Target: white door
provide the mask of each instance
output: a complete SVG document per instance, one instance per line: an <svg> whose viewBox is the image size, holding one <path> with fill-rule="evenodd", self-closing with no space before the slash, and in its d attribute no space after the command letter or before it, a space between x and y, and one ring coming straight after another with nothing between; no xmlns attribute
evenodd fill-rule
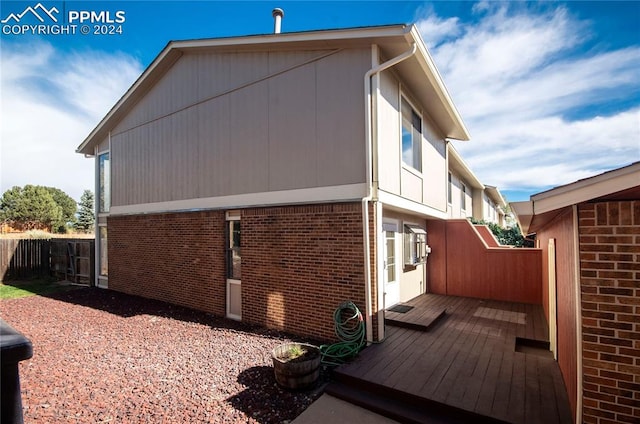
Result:
<svg viewBox="0 0 640 424"><path fill-rule="evenodd" d="M232 215L227 213L227 244L226 248L227 254L226 261L227 273L226 296L226 316L232 319L241 320L242 316L241 279L241 223L238 215Z"/></svg>
<svg viewBox="0 0 640 424"><path fill-rule="evenodd" d="M400 243L398 243L398 233L389 228L383 230L384 238L384 309L388 308L399 302L399 251Z"/></svg>

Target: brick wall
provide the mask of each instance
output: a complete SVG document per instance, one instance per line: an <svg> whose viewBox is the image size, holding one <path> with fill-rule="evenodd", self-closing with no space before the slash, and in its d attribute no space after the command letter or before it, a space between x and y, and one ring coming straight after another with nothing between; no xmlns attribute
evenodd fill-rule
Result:
<svg viewBox="0 0 640 424"><path fill-rule="evenodd" d="M248 209L242 211L242 281L243 321L256 324L322 340L335 340L333 329L333 312L340 303L347 300L353 301L365 315L365 290L364 285L362 208L360 203L349 203ZM375 218L371 214L370 223ZM372 277L375 283L375 272Z"/></svg>
<svg viewBox="0 0 640 424"><path fill-rule="evenodd" d="M603 423L640 422L640 201L621 201L585 204L579 205L580 269L582 301L584 395L583 400L583 421L587 423Z"/></svg>
<svg viewBox="0 0 640 424"><path fill-rule="evenodd" d="M246 322L321 340L335 340L333 325L333 312L344 300L354 301L364 315L366 315L363 258L362 207L359 203L243 209L241 216L242 282L242 319ZM223 316L226 312L225 233L225 215L223 211L209 211L113 217L108 219L109 266L109 289L177 304ZM370 205L370 235L375 235L375 208ZM376 244L372 238L371 249L371 264L375 264ZM372 272L374 309L376 296L376 273ZM373 319L375 336L376 323Z"/></svg>
<svg viewBox="0 0 640 424"><path fill-rule="evenodd" d="M225 221L224 211L209 211L112 217L108 221L109 288L117 291L160 300L223 316L225 312Z"/></svg>

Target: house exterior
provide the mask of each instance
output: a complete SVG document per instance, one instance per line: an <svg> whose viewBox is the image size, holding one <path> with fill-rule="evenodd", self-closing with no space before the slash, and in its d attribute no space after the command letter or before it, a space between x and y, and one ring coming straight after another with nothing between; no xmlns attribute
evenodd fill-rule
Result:
<svg viewBox="0 0 640 424"><path fill-rule="evenodd" d="M505 226L505 213L506 203L498 189L494 186L484 185L473 172L452 144L448 144L448 187L447 191L448 217L452 219L469 218Z"/></svg>
<svg viewBox="0 0 640 424"><path fill-rule="evenodd" d="M549 321L552 348L558 360L573 409L576 422L594 423L615 422L638 422L640 414L640 293L640 161L630 165L531 196L530 201L511 203L512 208L524 232L536 234L537 243L543 251L543 305Z"/></svg>
<svg viewBox="0 0 640 424"><path fill-rule="evenodd" d="M353 300L365 314L369 342L384 337L383 309L426 292L427 219L443 220L449 217L448 195L449 139L466 140L470 137L415 26L391 26L170 42L76 150L95 159L97 204L97 286L174 303L219 315L318 339L334 339L332 313L342 301Z"/></svg>

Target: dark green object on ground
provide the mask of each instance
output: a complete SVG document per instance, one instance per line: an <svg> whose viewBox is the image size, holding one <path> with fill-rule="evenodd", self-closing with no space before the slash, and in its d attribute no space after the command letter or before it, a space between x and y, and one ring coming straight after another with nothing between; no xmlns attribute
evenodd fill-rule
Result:
<svg viewBox="0 0 640 424"><path fill-rule="evenodd" d="M333 344L320 346L323 364L333 366L340 365L356 356L365 344L365 327L363 317L357 306L351 301L345 301L334 312L334 322L335 334L339 338L340 342Z"/></svg>

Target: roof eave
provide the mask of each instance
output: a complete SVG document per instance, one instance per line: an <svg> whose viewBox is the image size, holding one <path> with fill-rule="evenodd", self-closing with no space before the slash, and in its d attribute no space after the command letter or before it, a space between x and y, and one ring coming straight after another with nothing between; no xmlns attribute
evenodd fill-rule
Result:
<svg viewBox="0 0 640 424"><path fill-rule="evenodd" d="M449 144L448 142L447 147L449 154L449 170L453 170L458 172L465 179L464 182L470 186L474 188L484 190L485 188L484 184L480 181L467 164L459 153L450 142Z"/></svg>
<svg viewBox="0 0 640 424"><path fill-rule="evenodd" d="M418 47L420 54L418 56L421 60L421 65L425 73L436 90L440 101L444 109L450 120L449 127L445 135L448 138L464 141L469 141L471 137L467 128L463 121L459 112L456 107L432 58L415 24L409 27L409 33Z"/></svg>

